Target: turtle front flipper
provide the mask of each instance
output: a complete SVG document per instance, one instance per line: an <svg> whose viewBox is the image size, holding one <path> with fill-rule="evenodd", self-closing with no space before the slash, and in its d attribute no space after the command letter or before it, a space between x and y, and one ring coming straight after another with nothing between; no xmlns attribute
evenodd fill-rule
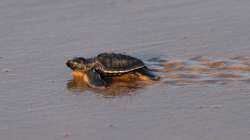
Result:
<svg viewBox="0 0 250 140"><path fill-rule="evenodd" d="M107 82L104 80L102 78L98 72L97 73L94 69L90 69L92 70L87 71L84 80L85 78L85 80L90 87L95 88L105 88L107 86Z"/></svg>
<svg viewBox="0 0 250 140"><path fill-rule="evenodd" d="M140 80L144 80L159 81L160 79L160 77L151 72L147 67L142 67L144 68L141 68L137 70L136 71L138 75L139 73L139 78Z"/></svg>

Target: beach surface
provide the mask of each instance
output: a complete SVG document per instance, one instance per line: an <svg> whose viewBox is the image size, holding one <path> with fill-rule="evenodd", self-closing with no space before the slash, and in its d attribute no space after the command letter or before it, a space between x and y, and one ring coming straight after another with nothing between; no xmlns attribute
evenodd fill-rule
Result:
<svg viewBox="0 0 250 140"><path fill-rule="evenodd" d="M4 140L119 140L206 140L250 140L250 27L250 0L213 0L209 1L197 0L80 0L0 0L0 7L0 138ZM118 83L105 90L96 90L89 88L80 82L72 80L70 69L66 67L65 62L75 56L92 57L102 52L112 52L125 53L140 58L162 78L160 82L152 83Z"/></svg>

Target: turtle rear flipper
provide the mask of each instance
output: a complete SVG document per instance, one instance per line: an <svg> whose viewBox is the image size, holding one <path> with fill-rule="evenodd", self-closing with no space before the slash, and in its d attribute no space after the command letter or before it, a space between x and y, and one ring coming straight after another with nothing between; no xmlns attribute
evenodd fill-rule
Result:
<svg viewBox="0 0 250 140"><path fill-rule="evenodd" d="M140 69L139 68L136 72L139 74L139 78L142 80L146 80L159 81L160 79L160 77L151 72L147 67L144 67Z"/></svg>
<svg viewBox="0 0 250 140"><path fill-rule="evenodd" d="M86 77L85 79L87 80L85 80L90 87L95 88L105 88L107 86L107 82L104 80L102 78L98 72L97 72L93 69L86 72Z"/></svg>

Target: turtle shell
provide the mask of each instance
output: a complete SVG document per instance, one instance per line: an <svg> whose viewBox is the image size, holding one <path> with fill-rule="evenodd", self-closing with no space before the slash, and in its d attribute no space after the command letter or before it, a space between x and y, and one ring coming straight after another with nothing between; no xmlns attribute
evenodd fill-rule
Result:
<svg viewBox="0 0 250 140"><path fill-rule="evenodd" d="M101 53L96 57L96 61L98 64L98 68L101 72L105 73L116 74L120 74L128 72L145 67L145 65L142 61L137 58L122 54L112 53Z"/></svg>

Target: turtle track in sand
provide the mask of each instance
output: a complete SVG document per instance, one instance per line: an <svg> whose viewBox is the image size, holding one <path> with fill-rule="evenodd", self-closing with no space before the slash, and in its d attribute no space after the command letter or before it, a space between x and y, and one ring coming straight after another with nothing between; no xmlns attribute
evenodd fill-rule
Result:
<svg viewBox="0 0 250 140"><path fill-rule="evenodd" d="M170 59L154 58L150 59L146 62L150 68L157 73L162 77L162 82L167 84L174 85L178 85L201 84L226 84L244 82L250 82L250 57L246 56L239 56L241 57L236 57L228 59L222 58L196 57L184 60Z"/></svg>

